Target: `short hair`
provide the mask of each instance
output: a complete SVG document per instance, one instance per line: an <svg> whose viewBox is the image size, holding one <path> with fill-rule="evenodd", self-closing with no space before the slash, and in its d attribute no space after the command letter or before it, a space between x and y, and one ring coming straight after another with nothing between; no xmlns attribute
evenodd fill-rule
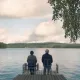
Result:
<svg viewBox="0 0 80 80"><path fill-rule="evenodd" d="M34 53L34 51L30 51L30 54L33 55Z"/></svg>
<svg viewBox="0 0 80 80"><path fill-rule="evenodd" d="M47 53L49 53L49 50L47 49L44 51Z"/></svg>

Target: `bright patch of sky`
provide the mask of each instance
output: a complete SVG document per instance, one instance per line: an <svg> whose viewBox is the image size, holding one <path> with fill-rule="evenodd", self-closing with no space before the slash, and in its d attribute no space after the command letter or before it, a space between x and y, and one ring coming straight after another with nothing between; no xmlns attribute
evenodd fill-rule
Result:
<svg viewBox="0 0 80 80"><path fill-rule="evenodd" d="M0 19L0 28L6 28L9 32L11 34L21 34L25 31L28 30L32 30L33 29L42 22L45 22L49 20L48 18L44 19L46 18L36 18L22 19L14 19L16 18L12 19L8 19L2 18L4 19Z"/></svg>

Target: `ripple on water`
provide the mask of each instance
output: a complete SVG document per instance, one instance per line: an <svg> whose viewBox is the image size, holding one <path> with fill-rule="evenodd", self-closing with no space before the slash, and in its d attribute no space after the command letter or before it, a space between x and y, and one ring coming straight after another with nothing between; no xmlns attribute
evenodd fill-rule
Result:
<svg viewBox="0 0 80 80"><path fill-rule="evenodd" d="M27 57L29 54L30 50L34 50L35 54L36 55L38 60L40 64L40 69L44 69L43 68L41 61L42 54L43 54L45 49L44 48L40 49L39 48L37 49L30 48L28 49L12 49L0 50L0 80L11 80L17 75L22 73L22 64L26 62ZM59 64L59 73L64 74L67 79L70 80L80 80L80 49L49 49L51 54L53 57L54 64L57 63ZM6 50L8 50L8 53L6 53ZM55 68L54 66L53 69Z"/></svg>

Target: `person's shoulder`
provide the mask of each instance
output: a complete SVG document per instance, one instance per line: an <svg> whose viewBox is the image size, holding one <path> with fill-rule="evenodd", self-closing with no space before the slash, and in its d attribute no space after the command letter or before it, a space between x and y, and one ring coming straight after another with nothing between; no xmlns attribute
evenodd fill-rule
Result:
<svg viewBox="0 0 80 80"><path fill-rule="evenodd" d="M32 56L36 58L36 56L34 55Z"/></svg>
<svg viewBox="0 0 80 80"><path fill-rule="evenodd" d="M31 55L28 56L28 57L29 58Z"/></svg>
<svg viewBox="0 0 80 80"><path fill-rule="evenodd" d="M47 55L45 54L41 55L43 56Z"/></svg>
<svg viewBox="0 0 80 80"><path fill-rule="evenodd" d="M49 54L50 57L53 57L51 56L53 55Z"/></svg>

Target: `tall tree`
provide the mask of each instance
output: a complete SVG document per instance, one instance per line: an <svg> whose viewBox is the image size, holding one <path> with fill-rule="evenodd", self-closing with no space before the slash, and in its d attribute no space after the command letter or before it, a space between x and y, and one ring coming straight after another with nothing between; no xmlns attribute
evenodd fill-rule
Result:
<svg viewBox="0 0 80 80"><path fill-rule="evenodd" d="M75 42L79 37L80 39L80 0L49 0L47 1L51 4L53 11L53 18L52 18L54 21L60 19L61 19L62 22L63 20L63 26L62 27L65 31L65 38L69 37L71 42Z"/></svg>

